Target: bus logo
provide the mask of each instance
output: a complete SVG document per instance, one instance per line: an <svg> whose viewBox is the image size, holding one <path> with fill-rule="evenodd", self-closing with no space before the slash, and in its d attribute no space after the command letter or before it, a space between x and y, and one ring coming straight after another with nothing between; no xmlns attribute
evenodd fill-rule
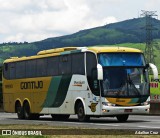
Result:
<svg viewBox="0 0 160 138"><path fill-rule="evenodd" d="M96 105L99 103L91 103L91 105L89 107L93 113L94 112L96 111Z"/></svg>
<svg viewBox="0 0 160 138"><path fill-rule="evenodd" d="M77 86L82 87L83 84L85 84L85 81L74 81L74 85L72 86Z"/></svg>
<svg viewBox="0 0 160 138"><path fill-rule="evenodd" d="M21 82L20 84L20 88L23 89L42 89L43 87L43 81L36 81L38 82L34 81L30 81L32 82Z"/></svg>

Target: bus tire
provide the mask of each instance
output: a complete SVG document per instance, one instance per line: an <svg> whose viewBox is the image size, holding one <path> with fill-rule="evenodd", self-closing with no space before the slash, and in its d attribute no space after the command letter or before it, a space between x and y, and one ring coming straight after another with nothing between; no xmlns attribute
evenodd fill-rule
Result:
<svg viewBox="0 0 160 138"><path fill-rule="evenodd" d="M85 115L85 112L84 107L82 103L83 102L79 102L77 106L77 112L78 120L81 122L85 122L90 120L90 116Z"/></svg>
<svg viewBox="0 0 160 138"><path fill-rule="evenodd" d="M25 119L29 120L33 118L33 117L30 111L30 106L28 102L25 102L23 106L24 111L24 115Z"/></svg>
<svg viewBox="0 0 160 138"><path fill-rule="evenodd" d="M28 102L25 102L23 106L24 114L24 118L27 120L31 120L31 119L35 120L39 119L40 115L35 113L36 114L31 113L30 110L30 106Z"/></svg>
<svg viewBox="0 0 160 138"><path fill-rule="evenodd" d="M116 117L119 122L126 122L129 116L128 114L126 115L117 115Z"/></svg>
<svg viewBox="0 0 160 138"><path fill-rule="evenodd" d="M51 114L53 120L58 121L65 121L69 119L70 115L66 115L56 114Z"/></svg>
<svg viewBox="0 0 160 138"><path fill-rule="evenodd" d="M18 119L24 119L25 117L24 116L24 112L23 108L20 103L21 102L16 102L15 109L15 110L17 114Z"/></svg>

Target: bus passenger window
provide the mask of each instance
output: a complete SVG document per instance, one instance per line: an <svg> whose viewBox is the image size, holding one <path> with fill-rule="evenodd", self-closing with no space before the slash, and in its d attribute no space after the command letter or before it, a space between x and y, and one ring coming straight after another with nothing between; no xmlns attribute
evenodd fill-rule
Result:
<svg viewBox="0 0 160 138"><path fill-rule="evenodd" d="M10 71L9 75L10 73L10 79L15 79L16 78L16 74L15 63L11 63L9 64L10 66L9 67Z"/></svg>
<svg viewBox="0 0 160 138"><path fill-rule="evenodd" d="M25 62L23 61L21 62L16 62L16 77L17 79L22 78L26 77L25 76Z"/></svg>
<svg viewBox="0 0 160 138"><path fill-rule="evenodd" d="M75 53L77 54L72 54L72 74L79 74L84 75L85 74L84 59L84 53Z"/></svg>
<svg viewBox="0 0 160 138"><path fill-rule="evenodd" d="M59 57L49 57L47 60L47 76L58 76L58 74L59 66L58 68Z"/></svg>
<svg viewBox="0 0 160 138"><path fill-rule="evenodd" d="M59 74L62 75L66 75L71 74L71 55L62 55L64 56L60 56L59 67Z"/></svg>
<svg viewBox="0 0 160 138"><path fill-rule="evenodd" d="M41 77L46 76L46 72L47 62L45 58L40 59L42 58L38 59L37 60L37 64L36 69L37 77Z"/></svg>
<svg viewBox="0 0 160 138"><path fill-rule="evenodd" d="M36 60L28 60L30 61L26 61L26 78L30 78L35 77L36 73Z"/></svg>
<svg viewBox="0 0 160 138"><path fill-rule="evenodd" d="M9 72L8 63L5 63L3 69L3 74L6 79L9 79Z"/></svg>

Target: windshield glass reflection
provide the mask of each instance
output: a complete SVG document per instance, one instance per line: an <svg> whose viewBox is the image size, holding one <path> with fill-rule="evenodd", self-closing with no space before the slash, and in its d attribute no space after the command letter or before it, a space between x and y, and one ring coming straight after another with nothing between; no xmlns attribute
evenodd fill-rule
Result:
<svg viewBox="0 0 160 138"><path fill-rule="evenodd" d="M149 84L147 76L147 72L143 69L145 68L103 68L103 74L104 79L102 82L102 87L103 91L102 95L108 97L106 96L113 97L135 97L143 95L149 95Z"/></svg>

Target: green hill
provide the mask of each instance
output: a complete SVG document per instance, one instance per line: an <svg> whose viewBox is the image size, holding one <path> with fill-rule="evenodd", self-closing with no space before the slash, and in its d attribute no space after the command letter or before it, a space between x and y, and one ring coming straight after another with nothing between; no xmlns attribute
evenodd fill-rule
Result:
<svg viewBox="0 0 160 138"><path fill-rule="evenodd" d="M145 35L145 18L137 18L133 19L127 20L120 22L114 23L98 27L79 31L79 32L69 35L58 37L48 38L44 40L31 43L15 43L17 42L11 43L6 43L0 44L0 63L7 58L17 56L19 57L24 56L28 56L36 54L38 51L48 49L59 47L76 46L84 46L105 45L115 45L131 47L136 47L136 48L144 50L145 46L144 44L146 36ZM155 50L156 62L159 66L160 65L160 61L158 60L160 47L160 21L156 19L152 19L153 27L158 29L154 31L153 30L153 35L152 35L154 39L159 39L158 41L158 45L154 47Z"/></svg>
<svg viewBox="0 0 160 138"><path fill-rule="evenodd" d="M138 43L145 42L146 35L145 28L145 18L135 18L137 19L133 19L122 21L123 22L114 23L103 26L85 30L80 31L71 35L63 36L62 37L50 38L47 39L42 41L36 42L34 44L41 47L57 47L74 45L79 46L101 45L105 44L105 45L125 43ZM155 39L159 38L160 40L160 21L155 19L152 19L153 25L157 30L153 31L153 38Z"/></svg>

